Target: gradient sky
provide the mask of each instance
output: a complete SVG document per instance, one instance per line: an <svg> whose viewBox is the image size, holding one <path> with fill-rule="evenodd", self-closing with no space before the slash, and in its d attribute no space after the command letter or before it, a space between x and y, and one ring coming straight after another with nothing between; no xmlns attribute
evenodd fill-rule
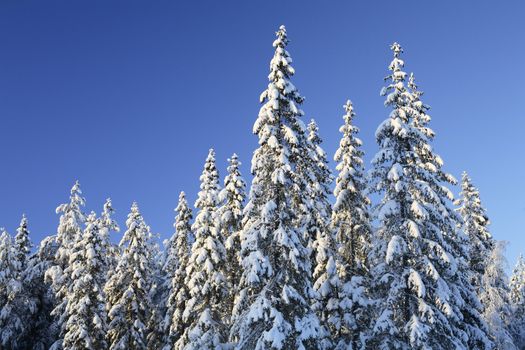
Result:
<svg viewBox="0 0 525 350"><path fill-rule="evenodd" d="M173 212L180 190L185 190L192 203L199 189L199 176L209 147L215 147L222 178L226 168L226 159L235 151L241 156L243 174L248 175L251 156L258 140L250 131L259 109L258 97L266 86L274 33L281 23L287 26L296 75L293 81L306 98L303 110L318 121L326 150L332 159L340 138L344 101L353 100L368 162L377 149L373 135L377 125L389 115L379 94L391 57L388 44L399 41L405 50L406 72L413 71L431 109L432 125L437 134L435 148L445 161L445 169L458 177L466 169L479 189L492 223L491 229L496 239L509 241L508 256L511 265L524 249L525 187L524 178L525 123L523 118L525 45L523 20L524 2L452 1L328 1L320 2L288 1L44 1L5 0L0 2L0 224L13 233L23 212L27 213L34 242L55 231L58 223L55 207L68 200L70 186L79 178L90 210L100 211L105 198L111 196L122 227L132 201L137 200L147 223L164 238L172 234Z"/></svg>

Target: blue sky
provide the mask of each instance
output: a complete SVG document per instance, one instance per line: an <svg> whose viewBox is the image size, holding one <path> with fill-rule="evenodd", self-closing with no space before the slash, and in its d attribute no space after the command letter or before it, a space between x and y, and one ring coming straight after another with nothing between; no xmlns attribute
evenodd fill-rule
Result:
<svg viewBox="0 0 525 350"><path fill-rule="evenodd" d="M523 37L523 2L453 1L430 2L414 1L311 1L266 1L257 5L250 1L10 1L0 3L0 224L13 233L23 212L27 213L35 242L54 232L59 220L53 209L68 200L69 190L76 179L80 180L87 202L87 209L100 211L105 198L111 196L122 227L132 201L137 200L147 223L164 238L170 235L179 191L185 190L191 201L195 200L203 163L209 148L214 146L223 176L227 159L234 151L239 154L246 176L257 139L250 131L259 109L258 96L266 86L274 33L280 24L286 24L291 41L289 48L297 74L293 81L306 98L303 110L318 121L326 150L332 158L340 138L338 131L346 98L353 100L368 162L377 149L373 135L378 124L389 115L379 94L391 55L388 44L398 40L405 49L406 71L413 71L431 109L432 125L437 134L435 148L444 159L446 169L457 177L466 169L479 189L492 222L491 230L496 238L509 241L508 257L512 265L519 252L525 252L524 119L523 115L525 44Z"/></svg>

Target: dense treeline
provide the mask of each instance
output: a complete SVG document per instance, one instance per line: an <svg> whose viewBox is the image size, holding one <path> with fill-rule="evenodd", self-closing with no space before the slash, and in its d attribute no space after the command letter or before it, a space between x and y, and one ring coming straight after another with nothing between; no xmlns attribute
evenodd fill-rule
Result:
<svg viewBox="0 0 525 350"><path fill-rule="evenodd" d="M443 161L431 146L435 135L429 125L431 119L413 74L405 74L401 46L394 42L387 84L381 91L390 114L375 132L379 149L366 172L353 103L345 102L340 146L335 155L336 171L332 174L315 121L303 124L301 105L304 99L290 80L294 74L285 27L281 25L273 45L276 51L271 61L268 87L260 97L262 105L253 129L260 142L251 161L252 182L248 195L237 155L229 159L228 173L221 184L213 149L209 151L200 180L200 188L193 212L182 191L176 209L175 232L162 249L142 216L136 202L132 204L119 245L111 244L110 237L121 230L113 218L112 202L108 199L99 213L87 212L79 183L73 184L69 202L57 207L60 221L55 235L45 238L33 254L27 219L23 217L14 237L2 230L0 237L0 349L180 349L525 349L525 261L521 256L509 281L504 270L504 244L493 239L489 231L489 220L481 203L479 193L466 173L462 175L460 196L455 200L450 188L458 182L443 169Z"/></svg>

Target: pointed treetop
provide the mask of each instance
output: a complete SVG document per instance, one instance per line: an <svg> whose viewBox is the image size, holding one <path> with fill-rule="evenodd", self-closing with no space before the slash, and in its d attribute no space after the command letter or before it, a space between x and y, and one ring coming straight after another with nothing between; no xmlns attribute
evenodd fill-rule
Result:
<svg viewBox="0 0 525 350"><path fill-rule="evenodd" d="M289 42L287 35L286 29L284 25L281 25L276 33L277 39L274 41L273 46L275 47L279 47L284 48Z"/></svg>
<svg viewBox="0 0 525 350"><path fill-rule="evenodd" d="M207 161L207 162L215 159L215 152L213 148L210 148L208 154L206 161Z"/></svg>
<svg viewBox="0 0 525 350"><path fill-rule="evenodd" d="M347 100L347 101L343 107L344 108L346 113L343 117L344 120L346 124L351 124L352 121L355 116L354 108L353 107L353 102L352 104L351 100Z"/></svg>
<svg viewBox="0 0 525 350"><path fill-rule="evenodd" d="M74 199L84 205L85 199L80 195L82 195L82 191L80 187L80 184L78 180L76 180L75 183L71 189L70 194L71 192L71 197L72 201Z"/></svg>
<svg viewBox="0 0 525 350"><path fill-rule="evenodd" d="M394 53L394 58L390 64L389 69L394 73L385 78L385 80L391 79L395 83L404 81L406 77L406 73L401 70L404 66L404 61L400 57L401 53L403 53L403 50L399 44L395 42L395 43L391 45L391 49ZM402 86L396 86L396 90L402 90Z"/></svg>
<svg viewBox="0 0 525 350"><path fill-rule="evenodd" d="M394 52L394 57L398 58L403 51L403 50L400 44L396 42L395 42L391 45L390 49Z"/></svg>
<svg viewBox="0 0 525 350"><path fill-rule="evenodd" d="M22 214L22 217L18 228L17 229L17 236L21 236L29 234L28 226L28 222L27 218L25 214Z"/></svg>
<svg viewBox="0 0 525 350"><path fill-rule="evenodd" d="M228 171L231 172L230 168L231 167L237 168L237 167L241 165L241 163L238 159L238 155L235 153L233 153L231 157L231 158L228 159L228 161L230 165L230 166L229 168L228 166Z"/></svg>
<svg viewBox="0 0 525 350"><path fill-rule="evenodd" d="M350 115L354 116L353 107L353 103L348 99L343 107L349 116Z"/></svg>
<svg viewBox="0 0 525 350"><path fill-rule="evenodd" d="M18 231L22 229L27 229L28 223L28 221L25 213L23 213L22 216L19 226Z"/></svg>
<svg viewBox="0 0 525 350"><path fill-rule="evenodd" d="M104 204L103 209L105 213L110 213L114 212L114 210L112 206L112 203L111 198L107 198Z"/></svg>
<svg viewBox="0 0 525 350"><path fill-rule="evenodd" d="M133 201L131 208L131 213L135 214L139 214L140 216L140 211L138 205L139 204L135 201Z"/></svg>

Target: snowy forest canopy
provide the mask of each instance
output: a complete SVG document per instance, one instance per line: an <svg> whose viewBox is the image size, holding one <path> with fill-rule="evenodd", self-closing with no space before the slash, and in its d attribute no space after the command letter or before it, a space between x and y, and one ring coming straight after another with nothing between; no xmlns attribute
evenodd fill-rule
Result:
<svg viewBox="0 0 525 350"><path fill-rule="evenodd" d="M45 238L33 253L27 218L23 217L13 237L2 228L0 236L0 349L160 349L164 350L239 349L525 349L525 260L520 257L510 279L505 275L504 243L495 240L489 232L489 221L477 189L466 172L461 176L461 191L456 199L450 188L458 181L443 169L443 160L431 146L436 135L430 127L429 107L423 100L413 74L405 73L401 45L391 44L393 56L382 93L389 113L374 134L379 148L366 170L353 104L348 100L344 105L340 144L335 156L335 172L330 167L315 120L303 123L302 96L291 81L295 72L287 49L288 39L284 25L277 32L267 87L260 96L261 108L252 129L259 141L251 162L252 183L247 193L240 162L235 154L230 158L226 176L220 181L213 149L208 154L200 180L200 191L192 210L183 191L178 198L173 235L162 247L133 202L118 246L110 242L121 230L113 218L112 200L107 199L100 214L87 211L79 182L73 184L69 202L56 207L60 217L56 234Z"/></svg>

